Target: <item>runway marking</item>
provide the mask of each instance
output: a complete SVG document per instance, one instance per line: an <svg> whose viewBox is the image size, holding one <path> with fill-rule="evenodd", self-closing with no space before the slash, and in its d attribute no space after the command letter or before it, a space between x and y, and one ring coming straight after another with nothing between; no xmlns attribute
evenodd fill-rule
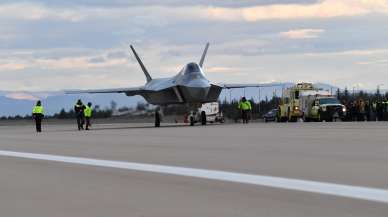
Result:
<svg viewBox="0 0 388 217"><path fill-rule="evenodd" d="M386 203L388 203L388 190L382 189L337 184L304 180L267 176L222 171L171 166L138 163L118 161L103 160L87 158L74 157L55 155L41 154L20 152L6 151L0 150L0 156L15 157L29 159L50 161L84 165L104 167L149 172L199 178L248 184L276 188L323 194L358 199Z"/></svg>

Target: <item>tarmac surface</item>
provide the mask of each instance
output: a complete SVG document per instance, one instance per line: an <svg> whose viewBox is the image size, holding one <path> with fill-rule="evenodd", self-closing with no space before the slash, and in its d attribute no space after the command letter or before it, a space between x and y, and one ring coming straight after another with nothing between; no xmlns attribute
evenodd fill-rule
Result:
<svg viewBox="0 0 388 217"><path fill-rule="evenodd" d="M388 191L388 123L378 122L369 122L343 123L265 123L213 125L192 127L179 125L169 125L159 128L153 128L151 124L100 124L93 126L93 130L78 132L73 125L54 125L44 126L43 133L37 135L31 125L23 126L0 126L0 151L11 151L17 153L30 153L104 160L200 169L301 180L378 189L382 191ZM0 208L1 216L28 216L32 217L59 216L129 216L140 217L225 216L238 217L242 216L287 217L339 216L344 217L353 216L367 217L388 215L388 203L364 199L298 190L292 190L280 187L273 187L220 180L168 174L161 172L151 172L83 164L0 155Z"/></svg>

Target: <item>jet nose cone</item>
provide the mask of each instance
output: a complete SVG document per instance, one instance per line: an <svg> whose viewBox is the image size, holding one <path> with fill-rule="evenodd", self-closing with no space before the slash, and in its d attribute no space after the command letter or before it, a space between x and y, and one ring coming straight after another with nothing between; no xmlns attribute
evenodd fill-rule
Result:
<svg viewBox="0 0 388 217"><path fill-rule="evenodd" d="M182 88L183 94L187 102L192 103L198 103L205 102L207 99L210 88L210 86L206 86L204 87L184 87Z"/></svg>
<svg viewBox="0 0 388 217"><path fill-rule="evenodd" d="M190 80L192 81L188 82L186 86L190 87L201 88L210 88L210 84L208 80L202 79L196 79L194 80Z"/></svg>
<svg viewBox="0 0 388 217"><path fill-rule="evenodd" d="M210 87L200 87L202 88L198 88L192 89L193 95L197 97L196 98L200 99L201 100L205 100L209 92Z"/></svg>

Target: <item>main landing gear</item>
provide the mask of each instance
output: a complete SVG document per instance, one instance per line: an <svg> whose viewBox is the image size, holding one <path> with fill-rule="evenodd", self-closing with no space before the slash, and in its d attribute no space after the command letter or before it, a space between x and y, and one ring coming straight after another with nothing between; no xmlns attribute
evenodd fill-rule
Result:
<svg viewBox="0 0 388 217"><path fill-rule="evenodd" d="M160 124L162 120L163 115L163 111L162 107L160 107L156 109L155 114L155 127L160 127Z"/></svg>

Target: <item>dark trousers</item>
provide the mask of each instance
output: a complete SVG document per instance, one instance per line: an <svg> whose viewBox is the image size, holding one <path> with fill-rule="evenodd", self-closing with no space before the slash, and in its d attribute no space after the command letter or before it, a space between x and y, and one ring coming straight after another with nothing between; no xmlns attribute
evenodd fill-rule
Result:
<svg viewBox="0 0 388 217"><path fill-rule="evenodd" d="M241 111L242 113L242 117L243 123L248 123L249 121L249 110L243 110Z"/></svg>
<svg viewBox="0 0 388 217"><path fill-rule="evenodd" d="M77 120L78 130L83 130L84 129L83 124L84 126L84 116L82 115L77 115Z"/></svg>
<svg viewBox="0 0 388 217"><path fill-rule="evenodd" d="M86 127L85 125L87 131L88 129L89 131L89 127L91 127L91 118L89 117L85 117L86 123Z"/></svg>
<svg viewBox="0 0 388 217"><path fill-rule="evenodd" d="M377 114L377 120L379 121L383 121L383 112L382 111L378 111Z"/></svg>
<svg viewBox="0 0 388 217"><path fill-rule="evenodd" d="M42 119L43 118L39 116L35 116L34 119L35 119L36 129L37 132L42 132L41 127Z"/></svg>

